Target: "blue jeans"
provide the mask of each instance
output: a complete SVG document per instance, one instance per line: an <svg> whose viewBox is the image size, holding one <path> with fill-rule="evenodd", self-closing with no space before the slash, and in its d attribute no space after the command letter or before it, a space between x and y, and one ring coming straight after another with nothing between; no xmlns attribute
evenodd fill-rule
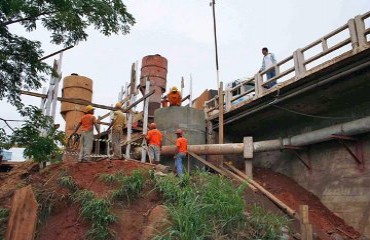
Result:
<svg viewBox="0 0 370 240"><path fill-rule="evenodd" d="M181 152L176 155L175 164L177 173L179 176L183 176L184 174L184 172L182 160L185 159L186 155L185 153L181 153Z"/></svg>
<svg viewBox="0 0 370 240"><path fill-rule="evenodd" d="M273 69L266 72L266 79L268 80L276 76L276 74L275 69ZM269 84L264 85L266 89L267 88L268 89L274 86L275 84L276 86L276 81L272 81L272 82L267 83Z"/></svg>

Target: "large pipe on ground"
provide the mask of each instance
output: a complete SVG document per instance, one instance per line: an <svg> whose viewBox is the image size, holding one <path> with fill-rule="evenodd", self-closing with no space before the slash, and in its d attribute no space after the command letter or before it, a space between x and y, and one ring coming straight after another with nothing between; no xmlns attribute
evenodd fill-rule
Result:
<svg viewBox="0 0 370 240"><path fill-rule="evenodd" d="M346 135L355 135L370 132L370 117L367 117L359 119L350 122L339 124L321 129L282 139L271 140L255 142L253 144L253 152L262 152L266 151L279 150L287 146L302 146L314 144L331 140L333 134ZM243 153L243 143L231 143L229 144L219 144L197 145L189 145L188 147L189 151L202 155L202 154L209 155L234 154L239 154ZM163 155L168 155L175 154L176 146L163 146L161 153Z"/></svg>

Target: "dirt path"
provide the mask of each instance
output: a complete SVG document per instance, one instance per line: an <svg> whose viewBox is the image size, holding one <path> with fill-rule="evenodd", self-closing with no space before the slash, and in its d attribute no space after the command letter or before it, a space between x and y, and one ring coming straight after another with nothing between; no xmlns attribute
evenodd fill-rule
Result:
<svg viewBox="0 0 370 240"><path fill-rule="evenodd" d="M341 235L346 239L351 235L351 239L359 239L360 235L355 229L345 223L344 220L337 216L321 203L318 197L317 197L299 185L294 181L286 176L276 172L266 169L255 169L254 175L254 179L287 205L297 211L299 210L299 205L309 205L309 215L310 223L321 233L327 234L328 237L334 233Z"/></svg>

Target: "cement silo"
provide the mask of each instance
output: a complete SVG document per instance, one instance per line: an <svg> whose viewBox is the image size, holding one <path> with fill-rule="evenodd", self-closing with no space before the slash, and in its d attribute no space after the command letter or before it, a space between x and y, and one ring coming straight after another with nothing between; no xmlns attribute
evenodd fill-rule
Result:
<svg viewBox="0 0 370 240"><path fill-rule="evenodd" d="M167 59L158 54L156 55L150 55L146 56L142 59L142 63L140 81L140 90L144 95L146 83L146 79L149 78L150 82L150 90L155 90L155 94L154 94L149 98L148 115L151 120L154 116L154 111L160 107L162 94L166 91L167 75L167 63L168 65Z"/></svg>
<svg viewBox="0 0 370 240"><path fill-rule="evenodd" d="M72 75L65 77L63 81L62 97L65 98L80 100L86 101L87 103L91 103L92 99L93 90L93 81L89 78L83 76L79 76L76 74L72 74ZM84 114L86 105L74 104L75 103L62 102L61 107L61 113L66 123L65 130L67 137L71 135L74 131L81 118Z"/></svg>
<svg viewBox="0 0 370 240"><path fill-rule="evenodd" d="M203 110L199 110L189 107L167 107L155 110L154 120L157 125L157 128L163 133L164 137L163 145L173 145L176 140L176 136L175 131L180 128L184 131L184 135L188 140L188 145L205 144L206 142L206 132L205 115ZM170 164L174 162L172 157L161 156L161 161L163 160L164 164ZM194 166L203 167L203 165L199 164L197 160L193 159L191 161L192 170ZM165 138L171 139L171 141ZM187 167L185 164L185 168Z"/></svg>

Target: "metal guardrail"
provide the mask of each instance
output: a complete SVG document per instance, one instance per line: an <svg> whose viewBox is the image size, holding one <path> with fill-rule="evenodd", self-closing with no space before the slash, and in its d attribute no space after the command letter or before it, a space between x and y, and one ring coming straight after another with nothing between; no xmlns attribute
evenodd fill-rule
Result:
<svg viewBox="0 0 370 240"><path fill-rule="evenodd" d="M244 80L235 87L223 91L225 101L224 104L224 111L225 113L246 104L267 94L272 91L292 83L325 67L333 64L332 59L336 59L340 57L346 58L364 50L370 47L370 26L366 26L366 21L370 19L370 11L362 15L359 15L351 19L344 25L308 45L293 52L293 54L277 63L273 66ZM208 117L218 114L218 96L214 97L204 103L204 109ZM266 81L266 72L275 68L276 76ZM266 86L273 81L279 83L268 89ZM246 86L254 84L254 87L247 89ZM326 57L331 59L323 59Z"/></svg>

